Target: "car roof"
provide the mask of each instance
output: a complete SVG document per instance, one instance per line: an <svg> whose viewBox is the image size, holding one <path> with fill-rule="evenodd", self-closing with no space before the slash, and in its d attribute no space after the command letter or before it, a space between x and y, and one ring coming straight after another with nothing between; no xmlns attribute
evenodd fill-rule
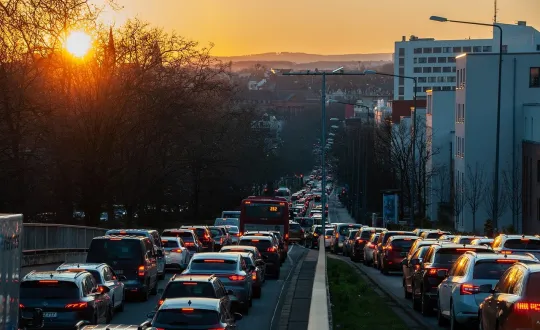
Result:
<svg viewBox="0 0 540 330"><path fill-rule="evenodd" d="M250 240L265 240L270 241L273 239L269 236L260 236L252 235L248 235L246 236L242 236L241 239Z"/></svg>
<svg viewBox="0 0 540 330"><path fill-rule="evenodd" d="M522 260L537 260L537 258L532 255L526 255L512 254L512 255L496 253L487 253L471 251L469 251L465 253L468 255L474 256L476 259L481 260L497 260L501 259Z"/></svg>
<svg viewBox="0 0 540 330"><path fill-rule="evenodd" d="M119 239L124 240L122 239L141 240L147 240L150 238L146 236L145 236L127 235L106 235L102 236L94 237L93 240L100 239L105 239L110 240L114 238L115 239Z"/></svg>
<svg viewBox="0 0 540 330"><path fill-rule="evenodd" d="M58 271L33 271L26 275L23 279L23 281L38 281L42 280L61 281L68 281L73 282L77 280L77 278L83 274L90 274L86 271L74 272L62 271Z"/></svg>
<svg viewBox="0 0 540 330"><path fill-rule="evenodd" d="M212 279L216 278L215 275L201 275L177 274L179 275L174 275L171 279L171 281L181 281L200 282L208 282Z"/></svg>
<svg viewBox="0 0 540 330"><path fill-rule="evenodd" d="M463 244L440 242L440 240L438 244L434 244L433 246L438 246L441 248L461 248L468 249L466 248L475 249L482 249L492 251L490 248L480 245L477 245Z"/></svg>
<svg viewBox="0 0 540 330"><path fill-rule="evenodd" d="M232 251L223 251L225 252L220 252L222 253L237 254L242 256L243 257L249 257L253 256L253 253L251 252Z"/></svg>
<svg viewBox="0 0 540 330"><path fill-rule="evenodd" d="M159 310L167 309L190 308L198 309L215 310L219 310L221 299L210 298L188 297L184 297L182 298L170 298L166 299L160 307Z"/></svg>
<svg viewBox="0 0 540 330"><path fill-rule="evenodd" d="M143 229L110 229L105 232L107 233L119 232L130 233L148 233L148 234L153 230Z"/></svg>
<svg viewBox="0 0 540 330"><path fill-rule="evenodd" d="M57 270L77 269L90 270L97 270L102 267L107 266L107 264L105 263L64 263L59 266L58 266Z"/></svg>
<svg viewBox="0 0 540 330"><path fill-rule="evenodd" d="M257 250L257 247L248 245L230 245L222 247L222 249L233 249L231 250L238 249L246 249L253 250L253 251Z"/></svg>
<svg viewBox="0 0 540 330"><path fill-rule="evenodd" d="M238 255L222 252L206 252L202 253L197 253L193 255L192 260L213 259L234 260L238 260L239 256Z"/></svg>
<svg viewBox="0 0 540 330"><path fill-rule="evenodd" d="M416 240L417 236L415 235L393 235L395 236L391 236L389 239L393 241L394 240L401 240L399 239L406 240Z"/></svg>

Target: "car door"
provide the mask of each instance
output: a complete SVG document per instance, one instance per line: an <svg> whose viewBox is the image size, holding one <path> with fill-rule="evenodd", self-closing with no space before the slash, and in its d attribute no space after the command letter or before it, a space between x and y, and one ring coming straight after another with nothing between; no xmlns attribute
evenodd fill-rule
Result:
<svg viewBox="0 0 540 330"><path fill-rule="evenodd" d="M406 263L404 264L403 271L403 275L405 280L405 284L408 290L411 286L412 280L412 277L414 273L414 265L412 265L410 261L414 259L419 259L420 252L421 248L420 248L411 256L409 260L405 259Z"/></svg>
<svg viewBox="0 0 540 330"><path fill-rule="evenodd" d="M510 267L501 277L499 281L496 285L494 289L495 292L486 298L483 303L482 314L482 320L484 325L484 329L495 329L498 317L497 310L498 312L498 299L501 294L506 294L510 288L513 281L512 280L516 274L516 267Z"/></svg>
<svg viewBox="0 0 540 330"><path fill-rule="evenodd" d="M469 259L465 256L461 256L454 264L450 270L447 277L443 280L439 286L438 290L439 294L439 301L441 313L445 315L449 315L450 307L450 302L452 295L453 290L455 283L461 279L465 273L465 270L468 264Z"/></svg>
<svg viewBox="0 0 540 330"><path fill-rule="evenodd" d="M104 284L110 289L110 294L114 300L112 303L115 308L121 304L123 300L123 283L119 281L117 276L115 275L113 270L110 267L106 266L102 270L102 276L104 280Z"/></svg>

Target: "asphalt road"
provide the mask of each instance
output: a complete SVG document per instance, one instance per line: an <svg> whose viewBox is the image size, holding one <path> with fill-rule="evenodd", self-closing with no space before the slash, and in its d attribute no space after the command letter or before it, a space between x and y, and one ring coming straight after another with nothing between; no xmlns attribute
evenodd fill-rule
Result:
<svg viewBox="0 0 540 330"><path fill-rule="evenodd" d="M287 277L302 254L304 247L292 245L289 249L289 254L286 262L282 266L280 280L268 279L264 285L261 298L253 300L253 305L248 313L237 325L237 330L246 330L250 329L265 330L270 330L272 325L272 319L277 324L280 316L279 299L285 297L284 293L282 294ZM140 324L146 320L146 314L152 311L156 305L160 295L151 296L147 302L126 302L125 311L114 315L112 324ZM59 265L45 265L34 267L25 267L21 272L22 277L33 269L40 271L54 270ZM169 273L164 280L160 281L159 288L164 288L168 280L172 277L173 273Z"/></svg>

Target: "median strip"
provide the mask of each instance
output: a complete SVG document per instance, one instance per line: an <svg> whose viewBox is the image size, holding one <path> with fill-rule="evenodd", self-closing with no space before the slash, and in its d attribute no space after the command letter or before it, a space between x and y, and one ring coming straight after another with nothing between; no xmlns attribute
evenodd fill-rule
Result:
<svg viewBox="0 0 540 330"><path fill-rule="evenodd" d="M334 329L347 330L367 329L372 330L406 330L410 329L400 317L388 306L388 302L375 292L372 284L361 278L353 267L343 261L332 258L327 258L327 267L328 279L330 290L330 298L332 306L332 320Z"/></svg>

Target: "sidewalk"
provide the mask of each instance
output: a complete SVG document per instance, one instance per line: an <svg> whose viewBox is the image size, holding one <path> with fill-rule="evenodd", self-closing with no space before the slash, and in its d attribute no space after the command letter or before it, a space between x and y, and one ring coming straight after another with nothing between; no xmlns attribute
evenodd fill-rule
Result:
<svg viewBox="0 0 540 330"><path fill-rule="evenodd" d="M308 250L304 258L301 259L294 269L289 283L281 312L278 330L307 330L308 326L312 293L316 267L318 258L318 250Z"/></svg>

